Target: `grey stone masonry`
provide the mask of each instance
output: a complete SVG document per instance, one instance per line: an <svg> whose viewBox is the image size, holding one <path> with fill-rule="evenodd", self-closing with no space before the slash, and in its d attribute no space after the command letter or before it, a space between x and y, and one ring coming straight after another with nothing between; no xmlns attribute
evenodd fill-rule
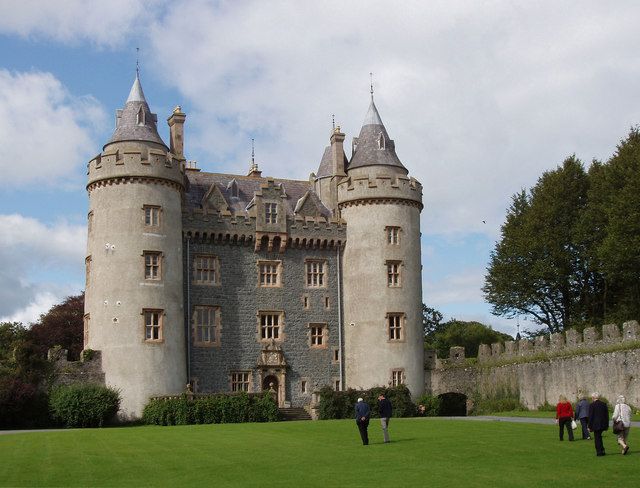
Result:
<svg viewBox="0 0 640 488"><path fill-rule="evenodd" d="M580 333L573 329L569 329L571 330L566 331L566 348L574 348L579 347L582 342L582 338Z"/></svg>
<svg viewBox="0 0 640 488"><path fill-rule="evenodd" d="M636 340L640 339L640 326L636 320L624 322L623 327L623 340Z"/></svg>
<svg viewBox="0 0 640 488"><path fill-rule="evenodd" d="M496 343L492 343L491 346L492 355L494 356L501 355L504 351L504 347L502 343L498 342Z"/></svg>
<svg viewBox="0 0 640 488"><path fill-rule="evenodd" d="M549 345L549 341L547 337L545 336L539 336L535 338L534 343L534 348L535 352L547 351Z"/></svg>
<svg viewBox="0 0 640 488"><path fill-rule="evenodd" d="M450 348L449 357L450 360L456 362L463 362L465 358L465 351L464 347L458 346Z"/></svg>
<svg viewBox="0 0 640 488"><path fill-rule="evenodd" d="M504 345L505 345L505 354L508 356L516 356L518 351L518 345L516 341L506 341Z"/></svg>
<svg viewBox="0 0 640 488"><path fill-rule="evenodd" d="M620 339L620 330L616 324L605 324L603 327L602 336L602 340L606 342L618 342Z"/></svg>
<svg viewBox="0 0 640 488"><path fill-rule="evenodd" d="M553 350L557 350L562 349L565 345L565 339L563 334L561 333L555 333L550 335L550 339L551 349Z"/></svg>
<svg viewBox="0 0 640 488"><path fill-rule="evenodd" d="M584 345L592 345L596 343L599 339L599 334L596 328L594 327L590 327L583 330Z"/></svg>
<svg viewBox="0 0 640 488"><path fill-rule="evenodd" d="M54 365L54 383L61 385L69 385L78 383L87 384L105 384L105 376L102 370L102 360L101 351L83 351L80 361L67 361L68 351L64 349L50 349L48 352L48 360Z"/></svg>

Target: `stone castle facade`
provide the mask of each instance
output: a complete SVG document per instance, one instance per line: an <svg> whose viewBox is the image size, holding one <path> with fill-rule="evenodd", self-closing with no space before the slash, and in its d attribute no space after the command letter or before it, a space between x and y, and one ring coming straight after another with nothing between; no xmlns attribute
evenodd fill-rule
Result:
<svg viewBox="0 0 640 488"><path fill-rule="evenodd" d="M185 159L184 138L185 115L178 106L168 119L170 138L168 147L157 133L157 117L150 110L137 75L123 110L117 110L115 132L100 154L88 163L89 206L85 314L85 348L100 351L105 383L121 390L123 416L137 417L150 397L182 393L188 383L196 392L275 391L280 406L307 406L315 390L326 385L339 389L406 384L415 396L424 391L420 231L422 188L401 163L372 98L359 136L354 138L350 159L343 148L345 136L338 127L333 130L316 172L306 181L264 177L253 160L247 175L202 172Z"/></svg>

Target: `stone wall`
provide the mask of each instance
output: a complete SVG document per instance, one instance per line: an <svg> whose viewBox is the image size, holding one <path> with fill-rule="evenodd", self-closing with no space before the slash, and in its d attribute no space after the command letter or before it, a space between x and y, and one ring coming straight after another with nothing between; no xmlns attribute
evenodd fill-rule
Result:
<svg viewBox="0 0 640 488"><path fill-rule="evenodd" d="M475 395L490 396L506 391L519 393L520 399L524 406L533 409L546 403L555 404L561 394L572 400L581 395L597 391L612 402L620 393L625 395L629 403L640 407L640 348L636 345L640 338L640 326L635 320L623 324L622 330L615 324L604 325L601 336L595 328L586 329L582 334L571 329L564 334L552 334L549 338L542 336L532 341L525 340L480 346L478 360L475 364L465 360L462 348L451 348L449 360L437 360L434 355L428 355L426 390L434 395L450 392L462 393L471 398Z"/></svg>
<svg viewBox="0 0 640 488"><path fill-rule="evenodd" d="M79 383L90 384L88 383L105 385L105 376L102 367L102 359L100 351L84 351L80 361L68 361L68 351L64 349L51 349L48 353L48 360L53 363L55 372L55 384L62 385L67 385Z"/></svg>

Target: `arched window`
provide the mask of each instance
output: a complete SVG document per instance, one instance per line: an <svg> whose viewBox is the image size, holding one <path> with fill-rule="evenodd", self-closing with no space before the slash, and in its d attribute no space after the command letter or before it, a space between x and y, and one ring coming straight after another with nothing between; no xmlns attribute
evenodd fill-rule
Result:
<svg viewBox="0 0 640 488"><path fill-rule="evenodd" d="M384 134L382 133L380 133L378 141L379 149L385 149L385 143Z"/></svg>
<svg viewBox="0 0 640 488"><path fill-rule="evenodd" d="M141 106L138 111L137 114L137 118L136 123L139 125L145 125L145 116L144 111L142 106Z"/></svg>

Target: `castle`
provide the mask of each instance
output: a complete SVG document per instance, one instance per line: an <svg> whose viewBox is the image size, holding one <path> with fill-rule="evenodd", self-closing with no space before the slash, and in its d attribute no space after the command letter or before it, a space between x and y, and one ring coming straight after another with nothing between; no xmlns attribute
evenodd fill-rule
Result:
<svg viewBox="0 0 640 488"><path fill-rule="evenodd" d="M168 147L157 132L157 116L151 112L137 74L123 109L116 111L116 129L101 153L88 163L88 190L89 199L84 338L85 349L100 351L106 384L121 390L121 415L137 418L150 397L183 393L187 384L197 392L274 391L280 406L307 406L315 390L326 385L339 389L405 384L415 396L424 392L420 224L422 188L401 162L372 99L349 159L343 147L345 134L335 127L316 171L307 181L265 177L253 161L247 175L202 172L185 159L184 136L185 113L177 106L168 119L170 143Z"/></svg>

